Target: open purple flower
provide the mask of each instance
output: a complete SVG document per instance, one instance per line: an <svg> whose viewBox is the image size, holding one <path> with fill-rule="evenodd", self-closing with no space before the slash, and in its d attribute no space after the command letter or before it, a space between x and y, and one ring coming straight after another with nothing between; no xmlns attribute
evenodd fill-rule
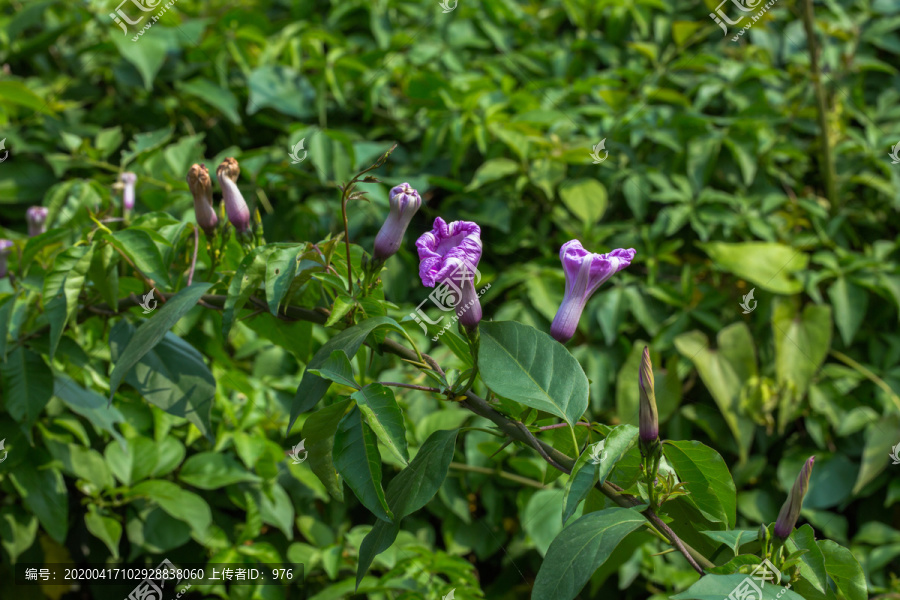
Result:
<svg viewBox="0 0 900 600"><path fill-rule="evenodd" d="M222 190L226 213L229 220L239 235L247 232L250 226L250 211L236 182L240 174L240 168L237 160L229 157L222 162L217 169L217 177Z"/></svg>
<svg viewBox="0 0 900 600"><path fill-rule="evenodd" d="M46 231L46 220L49 212L48 208L40 206L32 206L26 210L26 220L28 227L29 236L32 237L42 234Z"/></svg>
<svg viewBox="0 0 900 600"><path fill-rule="evenodd" d="M134 208L135 202L135 186L137 178L136 174L132 172L124 172L120 174L119 179L124 185L123 194L123 207L126 212L130 211Z"/></svg>
<svg viewBox="0 0 900 600"><path fill-rule="evenodd" d="M407 183L404 183L391 189L390 194L390 211L388 216L375 239L373 257L379 261L384 261L398 251L406 230L412 218L420 207L422 202L418 192Z"/></svg>
<svg viewBox="0 0 900 600"><path fill-rule="evenodd" d="M7 273L7 257L10 251L10 248L14 245L12 241L7 239L0 239L0 278L6 277Z"/></svg>
<svg viewBox="0 0 900 600"><path fill-rule="evenodd" d="M416 243L420 262L419 274L424 286L433 287L458 271L464 265L471 270L478 266L482 251L482 243L480 237L480 228L475 222L459 221L452 222L448 225L441 217L435 219L432 231L421 235Z"/></svg>
<svg viewBox="0 0 900 600"><path fill-rule="evenodd" d="M560 258L565 272L566 288L563 300L551 326L551 335L562 343L566 343L574 334L586 303L593 293L606 281L616 273L629 265L637 252L633 249L617 249L607 254L596 254L586 251L578 240L571 240L563 245L560 251Z"/></svg>

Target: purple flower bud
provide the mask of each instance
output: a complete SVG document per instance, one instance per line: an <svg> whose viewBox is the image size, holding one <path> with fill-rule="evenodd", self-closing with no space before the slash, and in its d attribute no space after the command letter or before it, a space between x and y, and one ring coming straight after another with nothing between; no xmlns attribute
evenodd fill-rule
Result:
<svg viewBox="0 0 900 600"><path fill-rule="evenodd" d="M187 176L187 181L194 200L194 207L197 224L202 228L207 236L214 236L218 220L213 204L212 189L212 183L207 169L205 165L193 164Z"/></svg>
<svg viewBox="0 0 900 600"><path fill-rule="evenodd" d="M376 237L374 247L373 257L377 260L383 261L396 253L400 246L406 230L412 218L420 207L422 202L418 192L406 182L393 188L390 193L390 211L388 216Z"/></svg>
<svg viewBox="0 0 900 600"><path fill-rule="evenodd" d="M463 279L461 299L456 308L456 313L460 324L468 330L471 331L477 327L482 317L482 310L480 305L479 296L474 287L474 276L468 275Z"/></svg>
<svg viewBox="0 0 900 600"><path fill-rule="evenodd" d="M805 463L780 511L774 527L774 534L782 539L787 539L790 535L799 517L802 506L803 499L809 487L809 482L815 458L813 455Z"/></svg>
<svg viewBox="0 0 900 600"><path fill-rule="evenodd" d="M124 172L120 174L119 179L124 185L123 196L123 207L126 212L132 210L135 205L135 185L137 178L136 174L132 172Z"/></svg>
<svg viewBox="0 0 900 600"><path fill-rule="evenodd" d="M654 381L653 371L648 348L644 347L639 373L640 398L639 413L639 437L642 442L652 442L657 439L659 435L658 416L655 398Z"/></svg>
<svg viewBox="0 0 900 600"><path fill-rule="evenodd" d="M226 213L230 221L239 235L248 231L250 224L250 211L236 183L241 172L238 163L234 158L228 157L217 167L217 175L219 184L222 189Z"/></svg>
<svg viewBox="0 0 900 600"><path fill-rule="evenodd" d="M435 219L432 231L424 234L418 238L416 244L420 261L419 274L424 286L431 287L442 282L465 266L472 273L481 259L482 245L480 237L480 228L475 222L457 221L447 224L441 217Z"/></svg>
<svg viewBox="0 0 900 600"><path fill-rule="evenodd" d="M28 226L28 233L30 237L33 237L43 233L46 231L46 220L49 212L48 208L40 206L32 206L26 210L26 219Z"/></svg>
<svg viewBox="0 0 900 600"><path fill-rule="evenodd" d="M572 240L561 246L560 257L565 272L566 288L563 300L551 326L551 335L561 343L565 343L574 335L583 310L589 298L604 282L617 272L629 266L636 252L632 249L617 249L607 254L593 254L585 250L578 240Z"/></svg>
<svg viewBox="0 0 900 600"><path fill-rule="evenodd" d="M0 239L0 278L6 277L7 273L7 257L13 244L13 242L7 239Z"/></svg>

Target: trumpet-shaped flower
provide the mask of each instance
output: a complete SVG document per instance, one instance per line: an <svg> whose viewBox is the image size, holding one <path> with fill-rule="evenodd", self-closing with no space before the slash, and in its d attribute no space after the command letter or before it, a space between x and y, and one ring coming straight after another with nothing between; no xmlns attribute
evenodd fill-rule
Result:
<svg viewBox="0 0 900 600"><path fill-rule="evenodd" d="M481 229L475 222L459 221L452 222L448 225L441 217L435 219L432 231L424 234L418 238L416 244L420 261L419 274L424 286L431 287L442 282L464 267L472 272L477 266L482 254Z"/></svg>
<svg viewBox="0 0 900 600"><path fill-rule="evenodd" d="M406 182L390 190L390 211L388 216L375 239L373 257L377 260L382 262L397 252L401 244L406 230L412 218L420 207L422 202L418 192Z"/></svg>
<svg viewBox="0 0 900 600"><path fill-rule="evenodd" d="M212 189L212 184L207 167L199 164L193 164L187 176L187 181L194 200L194 207L196 220L207 236L214 236L218 220L213 204Z"/></svg>
<svg viewBox="0 0 900 600"><path fill-rule="evenodd" d="M43 233L46 231L46 220L49 212L48 208L40 206L32 206L26 210L26 219L28 227L28 233L30 237L33 237Z"/></svg>
<svg viewBox="0 0 900 600"><path fill-rule="evenodd" d="M250 226L250 211L236 182L240 174L240 168L238 163L234 158L228 157L217 167L217 175L219 184L222 189L226 213L229 220L239 235L248 231Z"/></svg>
<svg viewBox="0 0 900 600"><path fill-rule="evenodd" d="M806 461L777 517L774 529L774 534L782 539L787 539L790 535L799 517L802 506L803 499L809 487L809 482L815 458L814 455Z"/></svg>
<svg viewBox="0 0 900 600"><path fill-rule="evenodd" d="M629 266L636 252L634 249L617 249L607 254L596 254L586 251L578 240L571 240L563 245L560 251L560 258L565 272L566 288L563 300L551 326L551 335L562 343L567 342L574 334L584 308L589 298L602 284L619 271Z"/></svg>

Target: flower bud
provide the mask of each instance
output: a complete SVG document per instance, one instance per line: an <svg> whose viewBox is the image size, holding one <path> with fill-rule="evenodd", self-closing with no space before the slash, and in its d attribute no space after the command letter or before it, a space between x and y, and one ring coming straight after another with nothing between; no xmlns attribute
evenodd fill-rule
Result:
<svg viewBox="0 0 900 600"><path fill-rule="evenodd" d="M212 184L206 165L193 164L187 176L187 181L194 200L194 207L197 224L202 228L208 237L215 235L218 219L213 205Z"/></svg>
<svg viewBox="0 0 900 600"><path fill-rule="evenodd" d="M248 231L250 224L250 211L236 183L241 172L238 163L234 158L228 157L217 168L218 181L223 193L223 200L228 218L238 234L242 234Z"/></svg>
<svg viewBox="0 0 900 600"><path fill-rule="evenodd" d="M406 182L393 188L390 193L390 212L378 234L375 240L373 256L377 261L384 261L398 251L406 230L412 218L421 205L421 199L417 191Z"/></svg>
<svg viewBox="0 0 900 600"><path fill-rule="evenodd" d="M43 233L46 231L46 220L49 212L48 208L40 206L32 206L26 210L26 219L28 227L28 233L30 237L34 237Z"/></svg>
<svg viewBox="0 0 900 600"><path fill-rule="evenodd" d="M479 297L474 287L474 274L467 274L463 281L461 298L456 307L456 313L460 324L468 330L471 331L477 327L482 317L482 310L480 304Z"/></svg>
<svg viewBox="0 0 900 600"><path fill-rule="evenodd" d="M807 491L809 486L809 482L815 458L813 455L805 463L780 511L774 527L774 534L785 541L790 535L799 517L802 506L803 498Z"/></svg>
<svg viewBox="0 0 900 600"><path fill-rule="evenodd" d="M639 411L639 437L642 442L646 443L655 441L659 435L658 417L655 397L653 372L648 348L644 346L639 374L640 400Z"/></svg>
<svg viewBox="0 0 900 600"><path fill-rule="evenodd" d="M119 179L124 185L123 192L123 207L126 212L132 210L135 205L135 185L137 178L136 174L132 172L124 172L120 174Z"/></svg>
<svg viewBox="0 0 900 600"><path fill-rule="evenodd" d="M10 249L13 245L13 241L6 239L0 239L0 278L6 277L7 273L7 257L10 252Z"/></svg>

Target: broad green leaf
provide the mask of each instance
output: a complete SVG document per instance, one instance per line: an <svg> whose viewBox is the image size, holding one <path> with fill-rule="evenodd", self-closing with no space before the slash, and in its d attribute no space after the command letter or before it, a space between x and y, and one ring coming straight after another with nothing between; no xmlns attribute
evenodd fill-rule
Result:
<svg viewBox="0 0 900 600"><path fill-rule="evenodd" d="M114 309L118 306L118 291L119 287L118 268L120 256L111 245L100 245L94 253L88 274L91 282L97 289L106 304Z"/></svg>
<svg viewBox="0 0 900 600"><path fill-rule="evenodd" d="M53 373L44 360L42 356L25 347L20 347L8 354L6 363L0 363L0 377L6 409L15 420L23 425L27 436L31 441L31 428L53 394Z"/></svg>
<svg viewBox="0 0 900 600"><path fill-rule="evenodd" d="M724 523L728 529L733 528L736 522L736 489L729 470L721 456L714 450L696 441L667 441L663 446L664 454L689 493L688 499L707 518L715 522Z"/></svg>
<svg viewBox="0 0 900 600"><path fill-rule="evenodd" d="M197 494L184 490L178 485L172 482L164 480L146 480L132 487L128 492L129 496L145 497L158 504L160 508L172 517L188 524L196 536L205 539L208 535L208 529L212 522L212 515L209 506L205 500Z"/></svg>
<svg viewBox="0 0 900 600"><path fill-rule="evenodd" d="M615 507L582 516L563 530L550 545L535 581L531 596L535 600L551 598L555 600L571 600L576 598L591 576L612 554L617 546L626 536L646 523L645 518L635 510Z"/></svg>
<svg viewBox="0 0 900 600"><path fill-rule="evenodd" d="M109 467L101 454L95 450L76 444L63 443L45 437L45 446L61 467L63 473L77 479L85 480L100 490L108 490L114 487L115 483Z"/></svg>
<svg viewBox="0 0 900 600"><path fill-rule="evenodd" d="M145 89L151 91L155 78L163 64L170 48L168 42L162 37L153 35L149 31L140 36L138 43L131 40L137 35L140 29L129 31L127 37L113 34L112 38L118 49L120 54L137 69L143 81ZM143 27L149 20L142 21L138 24Z"/></svg>
<svg viewBox="0 0 900 600"><path fill-rule="evenodd" d="M791 275L806 269L808 259L807 255L789 246L772 242L746 242L740 243L711 242L698 244L719 267L749 281L757 287L779 294L797 294L803 289L803 284Z"/></svg>
<svg viewBox="0 0 900 600"><path fill-rule="evenodd" d="M118 388L125 376L137 363L165 337L167 333L190 309L194 307L202 296L213 285L209 283L196 283L191 286L183 289L165 303L160 310L146 320L135 332L124 349L115 361L115 366L110 377L110 392L109 401L111 402Z"/></svg>
<svg viewBox="0 0 900 600"><path fill-rule="evenodd" d="M288 434L299 415L309 410L319 402L330 386L331 382L309 371L312 369L319 369L330 357L332 352L336 350L343 350L349 359L353 358L370 333L378 328L387 327L399 332L405 332L394 319L387 317L375 317L361 322L345 330L333 337L321 347L307 366L292 402L290 422L287 429Z"/></svg>
<svg viewBox="0 0 900 600"><path fill-rule="evenodd" d="M860 462L857 478L852 490L852 494L857 494L860 490L882 473L891 462L889 456L894 445L900 441L900 420L894 413L877 422L869 424L866 428L864 436L865 444Z"/></svg>
<svg viewBox="0 0 900 600"><path fill-rule="evenodd" d="M675 338L674 343L679 352L694 363L701 378L713 397L738 444L742 459L746 460L755 427L752 421L740 413L740 390L749 378L757 375L757 366L754 341L747 326L740 321L723 329L717 335L717 350L710 349L707 337L699 331L688 332Z"/></svg>
<svg viewBox="0 0 900 600"><path fill-rule="evenodd" d="M406 429L401 411L392 391L387 387L379 383L372 383L351 395L364 415L367 423L386 447L405 464L409 464L409 455L406 437Z"/></svg>
<svg viewBox="0 0 900 600"><path fill-rule="evenodd" d="M53 107L56 103L46 98L41 97L20 81L10 80L0 81L0 99L5 105L13 104L25 107L32 111L39 112L43 114L50 115L55 114Z"/></svg>
<svg viewBox="0 0 900 600"><path fill-rule="evenodd" d="M356 584L357 588L375 557L392 545L400 530L400 523L402 519L425 506L438 491L446 478L453 457L458 430L441 430L433 433L424 443L408 466L389 483L386 498L395 518L393 523L378 520L362 542L359 553Z"/></svg>
<svg viewBox="0 0 900 600"><path fill-rule="evenodd" d="M162 254L149 230L133 227L116 232L113 236L105 234L101 238L107 241L114 247L128 257L137 270L157 284L167 287L169 283L168 269L163 261Z"/></svg>
<svg viewBox="0 0 900 600"><path fill-rule="evenodd" d="M564 524L574 513L579 502L584 499L597 481L604 483L609 474L624 454L634 446L639 431L637 427L627 424L623 424L613 428L604 440L588 447L579 457L567 482L564 503L563 520ZM599 457L599 463L593 463Z"/></svg>
<svg viewBox="0 0 900 600"><path fill-rule="evenodd" d="M863 569L854 555L851 551L830 540L821 540L817 542L825 561L825 570L847 600L865 600L868 596L866 581Z"/></svg>
<svg viewBox="0 0 900 600"><path fill-rule="evenodd" d="M843 277L839 277L828 289L828 294L834 309L834 319L845 345L850 346L857 331L864 320L868 304L868 294L864 289Z"/></svg>
<svg viewBox="0 0 900 600"><path fill-rule="evenodd" d="M831 309L826 305L808 304L801 313L799 309L799 298L777 299L772 314L773 335L775 344L775 364L778 383L793 382L799 394L805 394L814 375L824 361L831 347L832 329Z"/></svg>
<svg viewBox="0 0 900 600"><path fill-rule="evenodd" d="M306 248L306 244L301 244L288 247L275 247L266 260L266 271L265 280L266 296L270 312L277 316L281 304L290 288L295 276L300 258Z"/></svg>
<svg viewBox="0 0 900 600"><path fill-rule="evenodd" d="M87 530L105 544L110 551L114 559L119 560L119 555L118 548L122 533L122 526L120 522L110 517L102 515L97 511L95 505L90 505L89 509L84 518Z"/></svg>
<svg viewBox="0 0 900 600"><path fill-rule="evenodd" d="M364 506L378 518L387 521L394 521L394 516L388 507L382 484L382 465L375 434L364 420L362 411L355 407L343 417L335 433L333 453L335 467Z"/></svg>
<svg viewBox="0 0 900 600"><path fill-rule="evenodd" d="M351 400L347 399L329 406L324 407L313 413L305 420L301 435L305 442L310 468L324 485L329 494L337 501L343 502L343 490L337 474L333 460L334 437L337 429Z"/></svg>
<svg viewBox="0 0 900 600"><path fill-rule="evenodd" d="M211 105L231 122L238 126L241 122L240 115L238 111L238 101L230 89L221 87L210 81L201 77L198 77L183 83L176 80L175 84L178 89Z"/></svg>
<svg viewBox="0 0 900 600"><path fill-rule="evenodd" d="M702 577L685 591L679 594L671 596L672 600L723 600L738 589L745 589L749 575L740 574L722 575L709 574ZM769 583L760 588L761 596L754 591L752 596L742 596L762 600L806 600L801 596L786 588ZM758 585L757 580L752 580L754 585Z"/></svg>
<svg viewBox="0 0 900 600"><path fill-rule="evenodd" d="M10 471L8 475L29 512L37 516L44 530L57 542L64 543L68 529L68 492L62 475L58 469L26 462L18 464L15 470Z"/></svg>
<svg viewBox="0 0 900 600"><path fill-rule="evenodd" d="M497 394L536 409L548 412L565 420L571 426L584 414L588 404L588 380L577 360L562 345L547 334L517 322L483 322L480 326L480 347L478 359L479 370L485 385Z"/></svg>
<svg viewBox="0 0 900 600"><path fill-rule="evenodd" d="M608 202L606 189L598 180L586 178L566 181L559 187L559 194L563 202L570 211L581 220L586 228L595 225L602 217L606 210Z"/></svg>
<svg viewBox="0 0 900 600"><path fill-rule="evenodd" d="M716 531L700 531L706 536L729 547L735 555L739 554L740 547L744 544L753 541L757 539L759 535L759 529L751 530L738 530Z"/></svg>
<svg viewBox="0 0 900 600"><path fill-rule="evenodd" d="M125 440L121 433L114 427L118 423L124 423L125 419L119 409L109 404L105 398L93 390L83 388L65 374L61 373L54 373L54 389L53 394L61 400L74 412L88 419L97 429L110 433L124 447Z"/></svg>
<svg viewBox="0 0 900 600"><path fill-rule="evenodd" d="M315 114L316 99L316 91L304 75L289 67L278 65L260 66L251 72L247 84L250 93L246 111L251 116L263 108L272 108L284 114L301 120L309 118Z"/></svg>
<svg viewBox="0 0 900 600"><path fill-rule="evenodd" d="M159 458L159 450L157 444L149 438L141 436L128 438L125 448L112 442L104 449L104 456L112 472L119 481L126 486L130 486L149 477L155 471Z"/></svg>
<svg viewBox="0 0 900 600"><path fill-rule="evenodd" d="M823 600L827 598L828 584L823 553L816 544L814 531L810 525L806 524L793 532L786 542L786 548L790 554L799 550L807 550L800 557L799 563L801 579L795 584L794 589L807 600Z"/></svg>
<svg viewBox="0 0 900 600"><path fill-rule="evenodd" d="M43 299L45 306L45 313L50 325L50 348L49 355L52 360L67 322L78 310L78 298L84 285L85 277L90 266L93 254L93 245L90 246L75 246L63 252L54 259L53 268L45 277L43 289Z"/></svg>
<svg viewBox="0 0 900 600"><path fill-rule="evenodd" d="M334 350L322 366L318 368L308 370L313 374L333 382L360 390L360 386L356 381L353 374L352 367L346 353L342 350Z"/></svg>
<svg viewBox="0 0 900 600"><path fill-rule="evenodd" d="M293 535L294 520L295 512L291 499L282 486L274 482L269 490L260 490L257 494L260 515L263 522L279 528L284 534L287 539L291 539Z"/></svg>
<svg viewBox="0 0 900 600"><path fill-rule="evenodd" d="M267 260L274 250L274 248L266 246L256 248L243 258L230 283L224 307L222 321L222 335L227 338L236 317L238 313L247 301L257 290L267 276Z"/></svg>
<svg viewBox="0 0 900 600"><path fill-rule="evenodd" d="M165 332L165 336L137 362L125 377L125 381L139 392L143 398L172 415L185 418L197 427L204 436L211 437L210 413L216 388L216 381L206 364L202 355L188 343L171 332ZM111 357L114 362L118 360L126 344L133 342L137 334L127 321L120 321L110 332ZM142 327L152 324L152 320Z"/></svg>
<svg viewBox="0 0 900 600"><path fill-rule="evenodd" d="M9 556L11 561L15 563L18 557L32 546L35 540L39 522L34 514L25 510L21 506L13 505L0 508L0 543Z"/></svg>
<svg viewBox="0 0 900 600"><path fill-rule="evenodd" d="M193 455L185 461L178 474L178 478L182 481L197 488L209 490L219 489L232 484L244 482L260 482L261 478L248 471L237 461L228 455L215 452L203 452Z"/></svg>
<svg viewBox="0 0 900 600"><path fill-rule="evenodd" d="M520 519L524 532L527 536L526 541L532 543L539 555L545 556L550 546L559 533L563 530L564 524L562 517L564 503L564 490L557 488L539 490L532 494L521 513ZM577 517L582 516L575 510Z"/></svg>
<svg viewBox="0 0 900 600"><path fill-rule="evenodd" d="M171 125L168 127L144 133L136 134L129 145L129 149L122 152L122 165L123 169L129 163L137 157L141 155L161 147L170 140L174 132L175 127Z"/></svg>
<svg viewBox="0 0 900 600"><path fill-rule="evenodd" d="M488 183L498 180L520 171L520 165L514 161L506 158L495 158L484 162L478 167L472 180L467 187L465 191L472 191L481 187Z"/></svg>

